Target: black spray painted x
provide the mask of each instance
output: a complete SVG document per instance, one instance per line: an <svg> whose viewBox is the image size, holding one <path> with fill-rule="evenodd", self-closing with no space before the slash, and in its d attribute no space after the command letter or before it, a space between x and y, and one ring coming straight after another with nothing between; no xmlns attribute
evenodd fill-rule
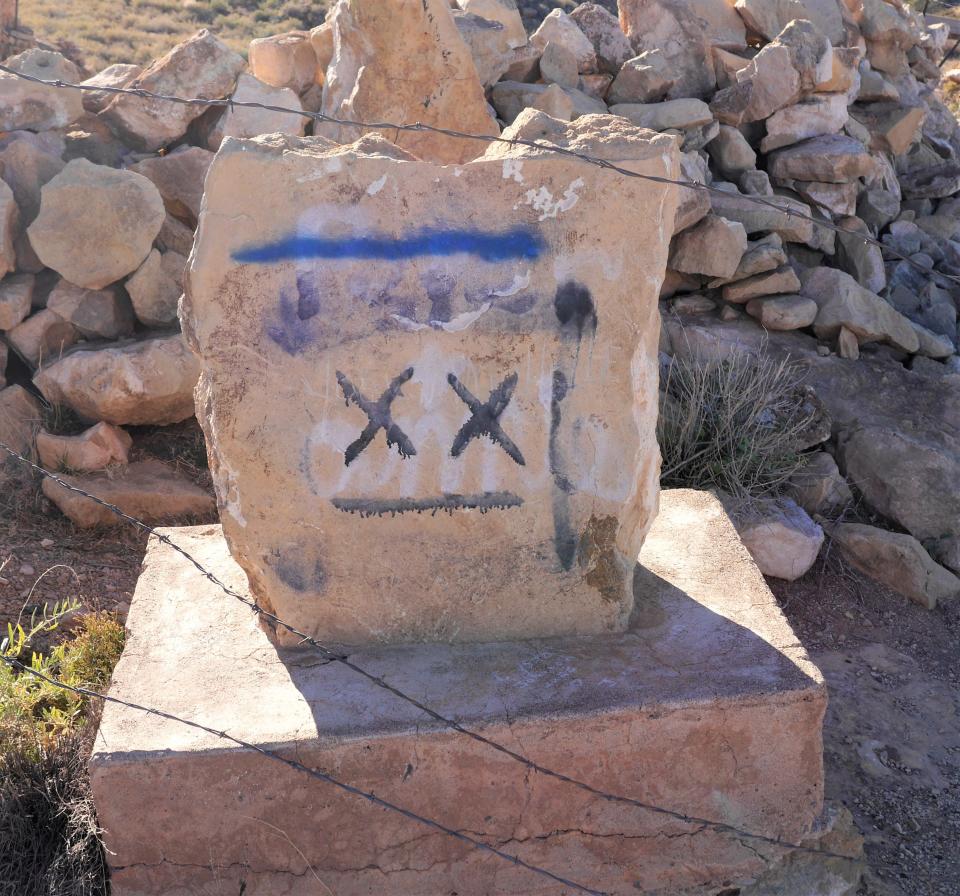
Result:
<svg viewBox="0 0 960 896"><path fill-rule="evenodd" d="M363 396L342 372L337 371L336 376L348 405L352 402L367 415L369 422L357 439L348 446L345 452L345 465L349 465L373 440L380 429L385 431L388 446L397 448L402 457L406 458L417 454L411 441L397 424L391 418L390 407L395 398L401 394L401 387L413 377L414 370L411 366L394 378L376 402L372 402Z"/></svg>
<svg viewBox="0 0 960 896"><path fill-rule="evenodd" d="M525 465L524 457L514 442L508 437L499 424L498 419L509 403L518 380L516 372L507 376L501 384L491 392L486 403L481 403L459 380L454 374L450 373L447 380L457 394L470 410L472 415L457 433L451 451L452 457L458 457L472 439L485 435L498 445L519 465Z"/></svg>

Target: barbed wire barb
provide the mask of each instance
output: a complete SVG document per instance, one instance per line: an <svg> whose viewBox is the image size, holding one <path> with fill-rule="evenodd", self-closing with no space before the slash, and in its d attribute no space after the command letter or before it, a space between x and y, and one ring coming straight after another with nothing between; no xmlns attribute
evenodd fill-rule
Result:
<svg viewBox="0 0 960 896"><path fill-rule="evenodd" d="M92 501L151 535L184 558L208 580L229 596L249 607L255 614L275 624L317 650L330 662L337 662L376 686L421 711L440 724L521 764L529 770L584 791L602 800L621 804L688 824L705 826L717 832L766 844L780 849L818 855L848 861L857 861L856 857L747 831L729 824L688 814L626 796L605 791L581 780L542 765L522 754L445 716L426 704L351 660L347 654L337 653L308 634L297 629L263 607L256 601L237 592L204 567L198 560L164 533L119 508L62 479L0 441L0 450L62 487Z"/></svg>
<svg viewBox="0 0 960 896"><path fill-rule="evenodd" d="M483 135L418 122L403 124L395 122L366 122L338 117L323 113L251 101L236 100L232 97L211 99L183 97L157 93L141 88L101 86L96 87L60 80L47 80L20 72L0 63L0 71L24 80L55 88L136 96L142 99L160 100L183 105L210 107L250 108L305 117L323 123L366 130L394 130L400 132L429 132L453 138L532 148L579 160L622 175L668 186L677 186L727 198L733 198L769 208L792 219L803 220L845 236L851 236L873 246L922 272L925 276L960 284L960 276L932 270L896 249L871 236L777 203L768 198L751 194L733 193L708 184L668 178L634 171L601 158L546 142L523 138Z"/></svg>

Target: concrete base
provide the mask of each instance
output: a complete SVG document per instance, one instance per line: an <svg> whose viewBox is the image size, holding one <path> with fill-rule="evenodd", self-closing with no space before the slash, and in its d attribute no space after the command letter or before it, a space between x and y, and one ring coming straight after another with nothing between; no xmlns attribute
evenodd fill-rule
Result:
<svg viewBox="0 0 960 896"><path fill-rule="evenodd" d="M764 835L798 840L814 831L823 803L821 723L827 699L821 675L805 654L719 504L705 492L664 492L661 512L645 544L636 573L637 608L626 634L490 644L420 645L356 651L351 659L442 712L548 766L610 791ZM129 617L129 638L110 690L116 697L181 715L290 756L576 881L609 893L716 893L758 880L784 850L594 797L574 787L527 771L509 758L444 728L339 664L325 664L311 650L278 654L247 609L212 585L174 551L151 539ZM145 713L107 705L91 762L94 796L110 853L114 896L219 894L273 896L402 894L406 896L478 896L568 893L566 889L223 740ZM216 526L165 530L220 578L240 591L247 587Z"/></svg>

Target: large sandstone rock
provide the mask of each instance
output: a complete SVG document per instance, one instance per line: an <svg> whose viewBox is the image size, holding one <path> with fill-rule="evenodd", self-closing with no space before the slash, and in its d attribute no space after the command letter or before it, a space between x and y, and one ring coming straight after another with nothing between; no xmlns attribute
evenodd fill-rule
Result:
<svg viewBox="0 0 960 896"><path fill-rule="evenodd" d="M841 474L833 457L825 451L817 451L807 456L806 462L802 468L789 479L787 494L809 514L816 514L833 516L842 511L852 503L853 497L848 484Z"/></svg>
<svg viewBox="0 0 960 896"><path fill-rule="evenodd" d="M595 3L588 2L581 4L571 11L570 17L590 41L594 49L599 70L616 76L622 65L634 55L631 44L623 32L618 19L605 8Z"/></svg>
<svg viewBox="0 0 960 896"><path fill-rule="evenodd" d="M80 335L76 328L53 311L48 309L42 309L33 314L7 333L6 337L8 342L21 358L33 368L56 361L64 351L78 341Z"/></svg>
<svg viewBox="0 0 960 896"><path fill-rule="evenodd" d="M828 94L813 97L801 103L781 109L769 118L766 123L767 133L761 143L761 150L765 153L812 137L839 132L848 119L848 114L846 98L843 94Z"/></svg>
<svg viewBox="0 0 960 896"><path fill-rule="evenodd" d="M934 609L938 601L960 597L960 578L935 562L916 539L909 535L885 530L871 526L852 523L839 523L830 530L831 537L839 546L843 555L860 571L928 609Z"/></svg>
<svg viewBox="0 0 960 896"><path fill-rule="evenodd" d="M329 15L334 27L336 53L327 72L322 111L337 118L361 121L388 121L404 124L422 123L493 137L500 132L490 113L470 51L459 34L447 0L405 0L387 5L377 0L340 0ZM402 148L421 158L444 163L462 163L484 152L483 140L464 140L431 133L387 131L387 136ZM339 142L349 142L361 135L357 128L318 124L314 130Z"/></svg>
<svg viewBox="0 0 960 896"><path fill-rule="evenodd" d="M589 38L580 28L574 19L558 7L549 13L530 37L530 43L542 51L550 42L559 45L570 51L576 59L578 71L586 73L598 72L598 61L596 51Z"/></svg>
<svg viewBox="0 0 960 896"><path fill-rule="evenodd" d="M758 321L764 329L784 331L805 328L814 322L817 312L817 304L810 299L797 295L775 295L755 298L748 301L746 305L747 312Z"/></svg>
<svg viewBox="0 0 960 896"><path fill-rule="evenodd" d="M734 274L747 247L748 243L743 225L715 215L708 215L701 222L678 235L671 246L670 268L683 273L701 274L710 277L729 277Z"/></svg>
<svg viewBox="0 0 960 896"><path fill-rule="evenodd" d="M41 429L37 434L36 447L40 464L50 471L67 470L77 472L96 472L115 464L126 465L133 439L122 429L107 423L99 423L79 435L56 435Z"/></svg>
<svg viewBox="0 0 960 896"><path fill-rule="evenodd" d="M90 289L100 289L118 280L137 268L147 256L154 240L163 224L165 215L163 201L155 186L145 177L131 171L121 171L93 164L84 159L75 159L42 188L40 212L27 231L31 245L43 262L71 283Z"/></svg>
<svg viewBox="0 0 960 896"><path fill-rule="evenodd" d="M797 292L800 288L800 281L793 269L788 264L779 268L757 274L724 286L722 292L723 299L728 302L744 304L752 299L773 294L788 294Z"/></svg>
<svg viewBox="0 0 960 896"><path fill-rule="evenodd" d="M133 318L129 301L119 287L113 287L101 290L89 290L61 280L49 294L46 307L72 325L84 337L90 339L116 339L130 334L133 326Z"/></svg>
<svg viewBox="0 0 960 896"><path fill-rule="evenodd" d="M736 0L735 8L749 28L768 40L773 40L792 20L801 19L810 21L824 34L828 37L834 46L844 45L846 34L841 7L837 0Z"/></svg>
<svg viewBox="0 0 960 896"><path fill-rule="evenodd" d="M260 599L303 630L350 643L434 639L484 640L574 631L613 631L625 625L632 601L628 575L656 506L657 296L665 267L677 193L641 179L610 178L598 168L536 148L498 146L460 168L390 157L388 142L371 138L348 147L275 135L224 144L212 167L181 315L182 327L204 366L199 403L226 534ZM638 172L676 178L677 144L611 116L584 116L570 126L528 110L506 135L544 141L616 161Z"/></svg>
<svg viewBox="0 0 960 896"><path fill-rule="evenodd" d="M143 160L133 165L129 169L149 179L157 188L169 213L194 225L199 215L206 173L213 158L213 153L200 147L184 146L166 154Z"/></svg>
<svg viewBox="0 0 960 896"><path fill-rule="evenodd" d="M848 274L837 269L821 267L805 272L802 278L802 294L814 300L819 308L814 324L815 333L822 338L836 337L842 327L855 334L860 343L882 341L908 352L917 352L919 341L910 321L880 297L861 286Z"/></svg>
<svg viewBox="0 0 960 896"><path fill-rule="evenodd" d="M671 98L708 96L717 86L711 53L711 47L741 48L746 46L744 25L730 4L723 0L622 0L618 5L622 27L637 52L661 50L676 81L667 96Z"/></svg>
<svg viewBox="0 0 960 896"><path fill-rule="evenodd" d="M157 460L144 460L108 474L64 475L60 477L67 483L119 508L123 512L152 525L176 523L214 516L215 502L212 496L181 474ZM76 525L82 528L127 525L125 521L110 510L94 501L45 478L42 485L43 493Z"/></svg>
<svg viewBox="0 0 960 896"><path fill-rule="evenodd" d="M310 119L272 110L245 107L237 105L229 107L213 126L207 136L207 145L210 150L216 151L225 137L250 137L267 133L303 134ZM248 74L240 74L232 99L237 102L258 103L276 107L298 109L303 109L300 99L292 89L273 87Z"/></svg>
<svg viewBox="0 0 960 896"><path fill-rule="evenodd" d="M55 363L42 369L34 378L34 382L49 403L66 405L84 420L109 422L118 425L163 425L187 419L194 414L193 391L199 375L199 365L179 334L93 350L77 350Z"/></svg>
<svg viewBox="0 0 960 896"><path fill-rule="evenodd" d="M12 74L0 71L0 131L28 130L43 131L65 126L84 114L80 91L56 88L21 79ZM47 81L60 80L77 84L81 79L79 68L56 51L34 48L5 60L5 65L14 71Z"/></svg>
<svg viewBox="0 0 960 896"><path fill-rule="evenodd" d="M747 234L769 231L775 231L785 242L809 242L813 236L813 223L807 219L810 215L810 208L798 200L782 196L762 197L763 201L759 202L745 196L735 189L728 191L718 191L710 194L710 201L714 214L742 224Z"/></svg>
<svg viewBox="0 0 960 896"><path fill-rule="evenodd" d="M181 43L151 65L128 86L159 94L191 97L220 98L229 95L244 64L243 59L207 30L202 31ZM204 107L178 104L159 99L143 98L127 94L118 96L104 109L103 117L119 136L131 145L145 151L155 151L181 138L192 120L204 112Z"/></svg>
<svg viewBox="0 0 960 896"><path fill-rule="evenodd" d="M856 104L852 107L851 114L870 134L870 148L895 155L902 155L920 138L926 109L921 106L905 106L898 103L874 103L867 105Z"/></svg>
<svg viewBox="0 0 960 896"><path fill-rule="evenodd" d="M161 253L157 250L153 250L141 266L126 282L126 288L138 320L147 326L160 327L172 325L176 321L178 301L182 292L183 277L187 259L181 254L171 251Z"/></svg>
<svg viewBox="0 0 960 896"><path fill-rule="evenodd" d="M611 105L610 112L627 118L636 125L658 131L673 129L687 130L713 122L713 116L708 105L696 98L670 100L663 102L644 104L630 103Z"/></svg>
<svg viewBox="0 0 960 896"><path fill-rule="evenodd" d="M478 16L484 19L498 23L502 26L509 46L513 49L522 47L527 44L527 34L515 0L457 0L458 7L466 13Z"/></svg>
<svg viewBox="0 0 960 896"><path fill-rule="evenodd" d="M253 76L261 82L275 88L286 88L298 95L302 94L312 85L317 82L318 60L309 32L293 31L256 39L249 44L249 65Z"/></svg>
<svg viewBox="0 0 960 896"><path fill-rule="evenodd" d="M106 90L102 88L124 88L141 74L143 70L141 66L124 63L116 63L108 66L95 75L81 82L86 88L101 88L84 90L82 94L82 100L83 108L88 112L95 114L101 112L113 100L116 95L112 90Z"/></svg>
<svg viewBox="0 0 960 896"><path fill-rule="evenodd" d="M831 134L818 137L772 152L768 159L768 172L772 178L777 178L834 183L844 182L871 175L875 169L874 159L859 141L841 134Z"/></svg>
<svg viewBox="0 0 960 896"><path fill-rule="evenodd" d="M606 99L610 105L625 103L648 103L663 100L676 80L671 71L669 63L661 50L650 50L628 60L623 64L609 88Z"/></svg>

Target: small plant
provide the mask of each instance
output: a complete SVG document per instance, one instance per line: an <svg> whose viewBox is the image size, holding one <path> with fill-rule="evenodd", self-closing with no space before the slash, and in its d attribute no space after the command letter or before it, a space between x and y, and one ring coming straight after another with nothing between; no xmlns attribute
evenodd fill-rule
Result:
<svg viewBox="0 0 960 896"><path fill-rule="evenodd" d="M663 461L661 482L671 487L718 488L740 498L776 493L803 464L802 435L809 430L816 413L805 392L799 367L791 362L740 354L720 363L700 363L676 357L662 373L658 435Z"/></svg>

